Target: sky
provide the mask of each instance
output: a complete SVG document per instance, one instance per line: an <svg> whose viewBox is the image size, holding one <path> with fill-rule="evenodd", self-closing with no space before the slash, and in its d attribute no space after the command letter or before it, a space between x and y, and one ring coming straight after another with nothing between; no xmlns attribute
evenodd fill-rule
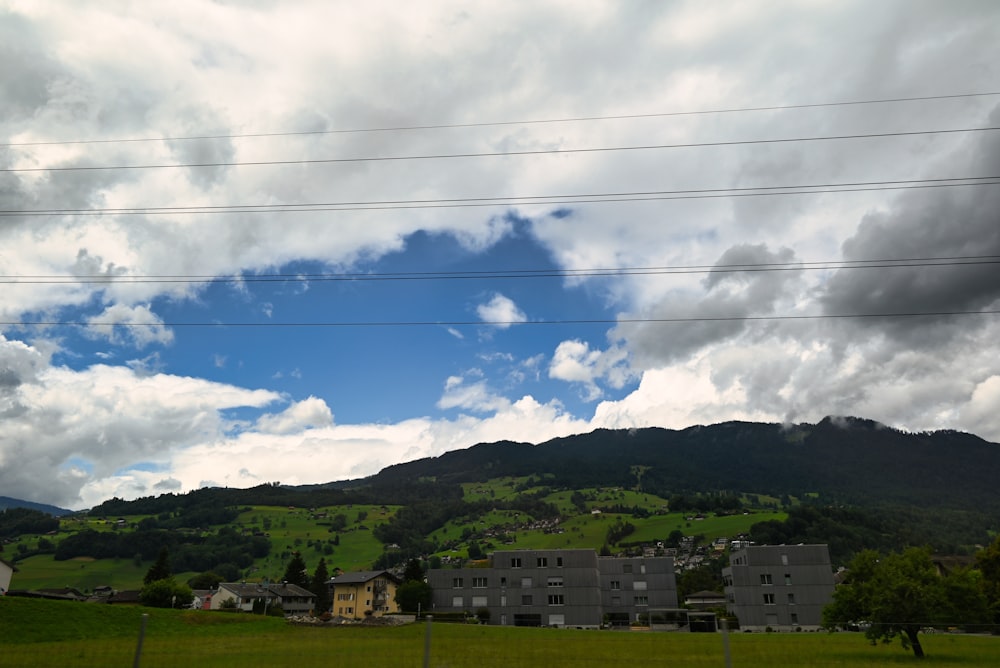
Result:
<svg viewBox="0 0 1000 668"><path fill-rule="evenodd" d="M639 2L544 0L529 2L299 2L176 0L169 3L0 0L0 494L69 508L210 486L318 483L364 477L393 464L500 439L535 443L599 428L684 427L734 420L799 423L852 414L911 431L956 429L1000 442L1000 5L993 1Z"/></svg>

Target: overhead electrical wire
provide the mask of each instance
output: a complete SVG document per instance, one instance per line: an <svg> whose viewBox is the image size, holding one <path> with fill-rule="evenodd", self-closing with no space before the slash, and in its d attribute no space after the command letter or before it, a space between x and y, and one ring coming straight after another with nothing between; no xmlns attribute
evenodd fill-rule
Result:
<svg viewBox="0 0 1000 668"><path fill-rule="evenodd" d="M968 93L829 102L680 111L573 117L461 123L450 123L362 128L228 134L95 139L61 140L0 143L0 147L11 148L20 147L85 144L120 143L230 139L390 132L508 126L515 125L550 124L685 116L789 110L845 106L852 106L997 96L1000 92L974 92Z"/></svg>
<svg viewBox="0 0 1000 668"><path fill-rule="evenodd" d="M532 320L449 320L393 321L261 322L221 322L213 321L161 322L69 321L14 321L0 322L0 326L30 327L40 326L109 327L116 326L134 328L167 327L184 328L191 327L276 328L342 328L387 327L463 326L584 325L655 324L717 322L790 321L845 319L944 317L980 315L1000 315L1000 310L956 310L952 311L855 313L851 314L819 314L785 315L693 317L653 318L611 318Z"/></svg>
<svg viewBox="0 0 1000 668"><path fill-rule="evenodd" d="M865 139L981 132L1000 130L1000 125L968 128L952 128L927 130L782 138L660 144L625 146L480 152L450 153L385 156L368 156L336 158L245 161L225 162L179 163L125 165L84 165L53 167L28 167L0 168L0 173L14 173L137 170L263 166L303 165L432 160L551 155L567 155L593 153L715 147Z"/></svg>
<svg viewBox="0 0 1000 668"><path fill-rule="evenodd" d="M72 276L48 275L0 275L0 284L82 284L217 283L320 282L416 281L443 280L611 277L751 272L904 268L945 266L949 267L1000 264L1000 255L971 255L910 258L890 258L859 260L671 266L625 267L617 268L493 270L470 271L430 272L352 273L293 273L226 276L204 275L100 275Z"/></svg>
<svg viewBox="0 0 1000 668"><path fill-rule="evenodd" d="M575 194L405 200L384 200L272 204L168 206L160 207L117 207L58 209L0 210L0 217L73 215L79 216L256 213L288 213L301 212L483 207L546 204L617 203L632 201L659 201L675 199L696 199L738 197L819 194L947 187L994 185L1000 184L1000 175L957 177L923 179L749 187Z"/></svg>

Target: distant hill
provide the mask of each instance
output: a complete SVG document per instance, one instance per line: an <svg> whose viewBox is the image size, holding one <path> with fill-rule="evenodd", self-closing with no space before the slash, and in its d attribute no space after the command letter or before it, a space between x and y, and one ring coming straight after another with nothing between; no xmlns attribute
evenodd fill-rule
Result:
<svg viewBox="0 0 1000 668"><path fill-rule="evenodd" d="M733 422L677 430L659 429L604 430L556 439L537 445L508 442L484 444L386 468L367 481L380 487L426 477L442 483L479 481L500 476L545 476L546 484L574 489L590 486L622 486L667 496L671 494L723 490L779 496L817 496L828 503L890 504L972 510L1000 510L1000 497L996 493L996 481L1000 479L1000 446L970 434L950 430L911 434L863 418L825 418L820 423L791 425Z"/></svg>
<svg viewBox="0 0 1000 668"><path fill-rule="evenodd" d="M555 439L537 445L507 441L481 444L437 456L391 466L368 478L315 485L288 486L272 483L249 489L207 488L180 495L169 494L130 501L111 499L91 510L91 515L148 514L183 506L266 505L320 506L351 503L408 505L419 502L462 498L460 482L480 482L499 477L535 477L538 483L554 488L626 487L662 496L725 491L779 497L810 498L824 504L922 508L1000 514L1000 495L996 495L996 481L1000 479L1000 446L968 433L948 430L916 433L904 432L864 418L825 418L817 424L792 425L734 422L676 430L658 428L605 430Z"/></svg>
<svg viewBox="0 0 1000 668"><path fill-rule="evenodd" d="M37 510L57 517L70 514L74 511L47 504L39 503L3 496L0 496L0 510L11 508L23 508Z"/></svg>

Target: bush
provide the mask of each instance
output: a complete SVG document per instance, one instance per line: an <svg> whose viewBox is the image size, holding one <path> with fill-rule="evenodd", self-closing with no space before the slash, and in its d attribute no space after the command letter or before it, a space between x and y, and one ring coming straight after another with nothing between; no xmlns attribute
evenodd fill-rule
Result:
<svg viewBox="0 0 1000 668"><path fill-rule="evenodd" d="M140 594L140 601L144 606L164 608L185 608L190 606L193 600L193 594L190 588L186 585L176 583L171 577L151 582L144 586Z"/></svg>

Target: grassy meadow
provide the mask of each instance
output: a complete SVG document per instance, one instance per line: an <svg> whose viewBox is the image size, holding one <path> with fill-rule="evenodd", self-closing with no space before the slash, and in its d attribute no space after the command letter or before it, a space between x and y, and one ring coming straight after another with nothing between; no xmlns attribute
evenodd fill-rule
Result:
<svg viewBox="0 0 1000 668"><path fill-rule="evenodd" d="M240 614L199 611L180 611L8 598L0 599L0 664L6 667L130 665L135 655L142 614L148 614L140 666L174 666L191 661L203 666L269 667L294 664L299 667L338 665L375 667L422 666L427 632L425 623L396 627L310 627L289 625L280 619ZM480 667L485 668L636 665L724 666L723 635L636 631L592 631L488 627L434 623L430 636L430 665L441 668ZM859 633L751 634L732 633L728 639L733 666L786 666L835 667L917 665L966 667L1000 665L1000 638L931 633L922 640L928 657L920 663L897 644L871 647Z"/></svg>

